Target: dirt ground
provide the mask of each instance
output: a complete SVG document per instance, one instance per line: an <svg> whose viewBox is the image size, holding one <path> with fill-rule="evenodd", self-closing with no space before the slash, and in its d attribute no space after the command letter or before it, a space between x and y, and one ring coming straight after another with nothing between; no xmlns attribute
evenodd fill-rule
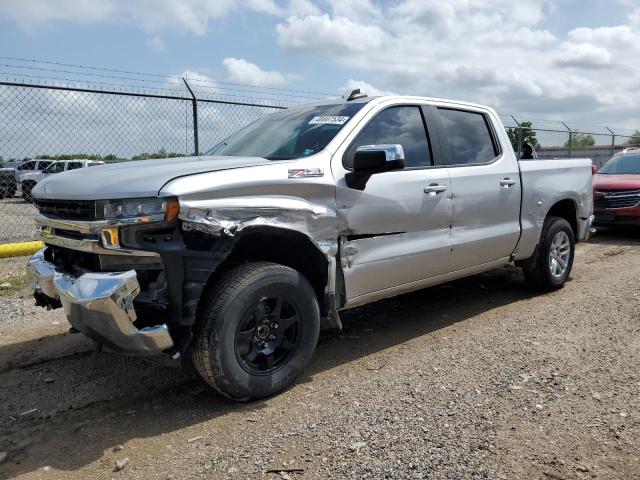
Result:
<svg viewBox="0 0 640 480"><path fill-rule="evenodd" d="M343 314L344 332L323 337L307 374L290 389L268 400L234 405L211 392L190 369L170 369L106 353L93 357L90 343L77 334L69 334L61 311L48 312L32 307L27 293L0 296L0 448L0 478L44 479L129 478L135 479L232 478L302 479L357 478L640 479L640 231L599 233L590 243L579 246L571 281L561 291L542 295L529 292L518 269L506 268L369 305ZM115 471L117 461L129 460L121 471Z"/></svg>

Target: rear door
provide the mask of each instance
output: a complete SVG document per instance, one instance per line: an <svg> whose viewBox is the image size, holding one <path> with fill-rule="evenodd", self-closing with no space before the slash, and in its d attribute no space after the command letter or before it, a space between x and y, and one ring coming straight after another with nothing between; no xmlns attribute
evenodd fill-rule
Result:
<svg viewBox="0 0 640 480"><path fill-rule="evenodd" d="M470 268L509 257L516 247L520 233L520 215L521 187L518 165L514 157L502 149L489 112L481 110L434 107L444 160L449 169L453 197L452 206L452 263L455 270Z"/></svg>
<svg viewBox="0 0 640 480"><path fill-rule="evenodd" d="M350 233L342 237L341 251L347 298L351 300L370 293L399 286L448 272L451 268L449 228L451 209L449 194L450 182L447 169L438 164L439 151L434 141L435 127L426 117L421 105L394 105L376 111L375 115L350 142L346 150L338 150L333 171L339 170L337 181L337 205ZM363 189L347 187L344 176L348 174L356 148L363 145L378 145L382 144L401 144L405 153L405 169L371 175ZM429 127L425 129L425 119Z"/></svg>

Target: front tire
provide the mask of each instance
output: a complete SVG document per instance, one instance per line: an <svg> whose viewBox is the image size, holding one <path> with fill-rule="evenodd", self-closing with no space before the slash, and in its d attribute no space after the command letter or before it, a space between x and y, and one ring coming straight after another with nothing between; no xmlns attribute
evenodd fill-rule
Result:
<svg viewBox="0 0 640 480"><path fill-rule="evenodd" d="M572 268L575 252L575 240L573 231L570 225L565 219L558 217L547 217L544 222L540 241L535 255L523 268L527 282L538 290L548 291L562 288L569 277Z"/></svg>
<svg viewBox="0 0 640 480"><path fill-rule="evenodd" d="M317 297L312 287L302 274L286 266L265 262L256 262L240 266L224 274L222 278L204 293L198 318L192 353L194 365L204 380L220 393L236 401L244 401L266 397L283 390L294 382L307 366L315 350L320 330L320 315Z"/></svg>

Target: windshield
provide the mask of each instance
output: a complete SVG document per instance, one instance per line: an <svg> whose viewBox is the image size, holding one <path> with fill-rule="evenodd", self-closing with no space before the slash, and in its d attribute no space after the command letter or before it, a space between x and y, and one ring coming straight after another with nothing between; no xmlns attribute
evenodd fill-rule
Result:
<svg viewBox="0 0 640 480"><path fill-rule="evenodd" d="M640 174L640 154L635 155L628 155L614 156L603 165L598 171L599 174Z"/></svg>
<svg viewBox="0 0 640 480"><path fill-rule="evenodd" d="M271 160L280 160L304 157L312 155L324 149L351 117L357 113L365 104L361 102L295 108L271 114L245 127L209 151L207 155L262 157Z"/></svg>

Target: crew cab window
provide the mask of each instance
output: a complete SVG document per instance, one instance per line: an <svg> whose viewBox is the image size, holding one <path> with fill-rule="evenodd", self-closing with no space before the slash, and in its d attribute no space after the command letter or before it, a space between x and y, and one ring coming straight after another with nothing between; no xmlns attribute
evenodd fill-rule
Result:
<svg viewBox="0 0 640 480"><path fill-rule="evenodd" d="M348 150L343 161L345 168L352 168L354 155L358 147L366 145L400 144L403 148L405 156L405 164L406 168L417 167L423 167L432 165L432 158L430 146L420 107L414 106L399 106L386 109L379 113L364 127Z"/></svg>
<svg viewBox="0 0 640 480"><path fill-rule="evenodd" d="M31 161L29 162L24 163L18 167L18 170L23 171L27 171L34 170L35 168L36 162Z"/></svg>
<svg viewBox="0 0 640 480"><path fill-rule="evenodd" d="M445 161L451 165L490 163L498 154L486 117L480 113L466 111L438 108L439 121L442 128L443 145Z"/></svg>
<svg viewBox="0 0 640 480"><path fill-rule="evenodd" d="M67 170L72 170L80 168L84 167L83 166L82 162L70 162L67 167Z"/></svg>

